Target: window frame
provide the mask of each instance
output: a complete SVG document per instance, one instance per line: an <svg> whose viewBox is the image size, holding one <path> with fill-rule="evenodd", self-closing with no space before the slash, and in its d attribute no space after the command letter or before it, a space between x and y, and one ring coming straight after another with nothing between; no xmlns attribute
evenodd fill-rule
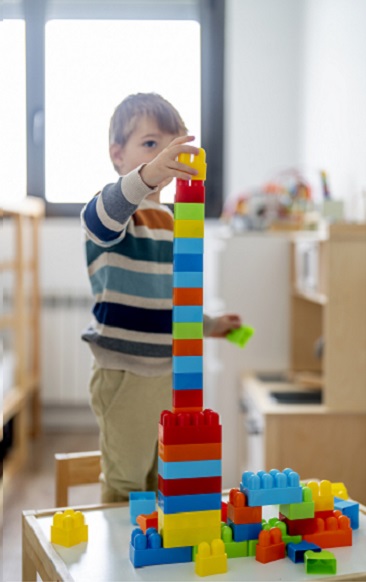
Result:
<svg viewBox="0 0 366 582"><path fill-rule="evenodd" d="M207 200L206 209L206 217L215 218L220 216L223 204L223 103L225 3L221 0L177 0L173 2L166 0L131 0L75 0L71 3L63 0L14 0L4 18L24 18L26 27L26 55L27 181L27 195L44 198L46 205L46 216L69 217L77 217L85 203L55 203L47 201L45 197L45 128L44 124L45 98L45 25L49 19L140 19L143 13L143 20L196 19L201 23L201 126L202 146L206 150L209 167L206 183Z"/></svg>

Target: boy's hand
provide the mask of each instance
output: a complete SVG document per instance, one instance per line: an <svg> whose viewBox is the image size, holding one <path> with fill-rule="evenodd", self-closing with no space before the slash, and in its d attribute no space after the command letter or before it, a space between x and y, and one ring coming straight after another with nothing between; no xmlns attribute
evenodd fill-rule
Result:
<svg viewBox="0 0 366 582"><path fill-rule="evenodd" d="M241 317L235 314L226 314L220 317L219 317L209 337L225 338L226 336L231 330L240 328L242 324Z"/></svg>
<svg viewBox="0 0 366 582"><path fill-rule="evenodd" d="M194 136L182 136L173 140L155 159L143 166L140 172L141 177L145 184L152 188L156 188L167 181L176 178L188 180L199 172L195 169L177 161L178 154L187 153L194 155L198 155L199 149L193 146L184 144L195 139Z"/></svg>

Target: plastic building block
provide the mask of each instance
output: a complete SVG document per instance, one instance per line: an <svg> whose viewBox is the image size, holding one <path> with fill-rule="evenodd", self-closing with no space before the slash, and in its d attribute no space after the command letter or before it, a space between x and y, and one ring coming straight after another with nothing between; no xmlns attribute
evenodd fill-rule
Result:
<svg viewBox="0 0 366 582"><path fill-rule="evenodd" d="M164 496L159 490L158 497L158 504L164 513L165 514L175 514L183 512L203 511L210 510L221 509L221 493L209 493L188 495L168 496Z"/></svg>
<svg viewBox="0 0 366 582"><path fill-rule="evenodd" d="M204 220L205 210L205 205L202 203L182 203L178 202L174 204L174 216L175 220Z"/></svg>
<svg viewBox="0 0 366 582"><path fill-rule="evenodd" d="M225 551L228 558L247 557L248 555L248 541L243 541L237 542L233 540L233 535L231 527L224 524L221 529L221 537L224 543L225 547Z"/></svg>
<svg viewBox="0 0 366 582"><path fill-rule="evenodd" d="M190 372L184 373L177 373L173 372L173 390L194 390L203 389L203 373L188 373Z"/></svg>
<svg viewBox="0 0 366 582"><path fill-rule="evenodd" d="M181 305L188 305L186 306L195 305L203 305L203 289L195 288L190 288L187 287L183 288L173 288L173 302L174 306ZM184 337L178 337L173 339L202 339L203 333L202 335L196 338Z"/></svg>
<svg viewBox="0 0 366 582"><path fill-rule="evenodd" d="M274 527L276 527L280 529L282 537L282 540L286 545L290 543L299 543L302 539L302 535L289 535L287 531L287 527L286 523L276 518L271 518L268 522L262 521L262 526L264 530L269 530Z"/></svg>
<svg viewBox="0 0 366 582"><path fill-rule="evenodd" d="M238 489L235 488L230 490L228 508L228 517L233 523L237 524L258 523L262 521L262 506L252 507L248 507L246 498L245 494Z"/></svg>
<svg viewBox="0 0 366 582"><path fill-rule="evenodd" d="M68 509L63 512L57 512L53 517L53 522L51 526L51 543L69 547L88 541L88 527L85 523L84 513L72 509Z"/></svg>
<svg viewBox="0 0 366 582"><path fill-rule="evenodd" d="M331 574L336 574L337 570L337 564L336 559L333 553L327 551L315 552L310 550L305 553L305 568L306 574L323 575Z"/></svg>
<svg viewBox="0 0 366 582"><path fill-rule="evenodd" d="M178 409L182 409L195 408L199 407L202 411L203 405L203 389L188 389L186 390L173 390L173 413ZM166 460L194 460L192 459L178 459L173 458L169 459L163 459ZM203 459L206 457L199 457Z"/></svg>
<svg viewBox="0 0 366 582"><path fill-rule="evenodd" d="M215 477L194 478L180 479L175 479L165 480L159 474L158 479L158 484L159 490L162 494L167 496L172 495L189 495L209 493L221 493L222 487L222 477Z"/></svg>
<svg viewBox="0 0 366 582"><path fill-rule="evenodd" d="M253 540L248 540L248 557L255 557L256 553L256 547L258 544L258 539L251 539Z"/></svg>
<svg viewBox="0 0 366 582"><path fill-rule="evenodd" d="M190 356L188 355L196 356L203 355L203 339L195 340L191 339L187 340L181 340L173 339L173 356Z"/></svg>
<svg viewBox="0 0 366 582"><path fill-rule="evenodd" d="M173 339L203 339L203 323L181 323L173 322Z"/></svg>
<svg viewBox="0 0 366 582"><path fill-rule="evenodd" d="M204 220L174 220L174 236L178 238L204 238Z"/></svg>
<svg viewBox="0 0 366 582"><path fill-rule="evenodd" d="M203 306L173 306L173 321L178 323L201 322L203 319Z"/></svg>
<svg viewBox="0 0 366 582"><path fill-rule="evenodd" d="M196 180L203 181L206 179L206 170L207 166L205 161L206 157L205 149L199 147L199 152L197 156L192 156L187 153L183 153L179 154L178 159L179 162L190 166L198 170L198 174L191 177L192 181Z"/></svg>
<svg viewBox="0 0 366 582"><path fill-rule="evenodd" d="M317 531L311 534L305 534L303 537L304 540L314 543L322 548L327 548L348 546L352 545L352 530L350 526L350 519L339 511L335 511L336 516L330 517L325 520L318 518L316 519Z"/></svg>
<svg viewBox="0 0 366 582"><path fill-rule="evenodd" d="M339 510L350 519L351 527L353 529L359 529L359 504L353 501L341 499L334 497L334 506L335 510Z"/></svg>
<svg viewBox="0 0 366 582"><path fill-rule="evenodd" d="M285 544L282 540L281 530L278 528L274 528L262 531L259 535L258 543L256 547L256 560L264 564L270 562L285 558L286 552Z"/></svg>
<svg viewBox="0 0 366 582"><path fill-rule="evenodd" d="M332 494L331 485L330 481L326 480L322 480L320 483L313 481L308 482L307 485L312 491L312 497L315 504L315 512L321 511L332 510L334 509L334 495Z"/></svg>
<svg viewBox="0 0 366 582"><path fill-rule="evenodd" d="M190 254L177 254L173 256L173 267L174 271L179 272L203 272L203 255L197 254L194 255Z"/></svg>
<svg viewBox="0 0 366 582"><path fill-rule="evenodd" d="M189 255L198 254L203 254L204 246L203 239L191 238L176 238L173 242L173 255L175 256L178 254L191 254Z"/></svg>
<svg viewBox="0 0 366 582"><path fill-rule="evenodd" d="M203 373L203 356L173 356L173 368L174 372L178 374L183 373Z"/></svg>
<svg viewBox="0 0 366 582"><path fill-rule="evenodd" d="M219 414L209 409L203 411L192 413L181 413L175 414L166 410L161 413L159 428L159 440L164 444L188 444L211 443L222 443L222 428L219 422Z"/></svg>
<svg viewBox="0 0 366 582"><path fill-rule="evenodd" d="M339 482L337 483L331 483L331 491L334 496L343 500L348 500L348 497L349 498L347 489L344 483Z"/></svg>
<svg viewBox="0 0 366 582"><path fill-rule="evenodd" d="M294 504L280 504L279 510L281 514L292 520L313 518L315 514L315 503L312 498L312 493L311 489L307 487L302 487L302 502Z"/></svg>
<svg viewBox="0 0 366 582"><path fill-rule="evenodd" d="M222 447L221 443L206 443L186 445L165 445L159 441L159 456L165 461L175 461L212 460L217 460L222 458Z"/></svg>
<svg viewBox="0 0 366 582"><path fill-rule="evenodd" d="M200 576L204 576L228 572L227 571L227 555L225 552L224 542L220 539L214 539L211 543L203 542L198 545L198 548L195 561L195 573Z"/></svg>
<svg viewBox="0 0 366 582"><path fill-rule="evenodd" d="M287 468L283 472L273 469L268 473L260 471L256 474L250 471L245 471L242 476L242 482L239 488L246 494L248 506L252 506L280 504L299 503L302 501L302 489L300 485L299 475L291 469Z"/></svg>
<svg viewBox="0 0 366 582"><path fill-rule="evenodd" d="M129 497L130 515L131 523L134 525L138 524L136 520L138 515L147 514L153 513L156 509L156 496L155 492L147 492L142 491L140 492L130 492Z"/></svg>
<svg viewBox="0 0 366 582"><path fill-rule="evenodd" d="M168 462L163 461L159 456L158 461L158 473L165 479L180 479L202 477L217 477L222 475L222 465L221 460L211 460Z"/></svg>
<svg viewBox="0 0 366 582"><path fill-rule="evenodd" d="M314 552L320 552L321 548L316 545L306 541L302 541L299 543L292 543L292 542L287 545L287 554L289 559L295 563L304 563L305 559L304 556L305 552L310 550Z"/></svg>
<svg viewBox="0 0 366 582"><path fill-rule="evenodd" d="M158 513L159 512L155 511L154 512L148 515L144 515L144 514L137 516L137 524L144 533L146 533L147 529L151 528L155 528L157 531L158 525Z"/></svg>
<svg viewBox="0 0 366 582"><path fill-rule="evenodd" d="M175 199L175 203L205 203L205 189L203 181L199 180L189 181L177 179L176 188Z"/></svg>
<svg viewBox="0 0 366 582"><path fill-rule="evenodd" d="M130 559L135 568L152 565L188 562L192 562L192 552L191 547L165 548L162 545L162 538L155 528L149 528L144 535L141 529L136 529L132 532L130 546Z"/></svg>
<svg viewBox="0 0 366 582"><path fill-rule="evenodd" d="M257 538L262 530L262 523L235 524L228 518L227 522L231 529L232 529L234 541L247 541L251 539Z"/></svg>
<svg viewBox="0 0 366 582"><path fill-rule="evenodd" d="M231 331L226 335L226 339L242 348L244 347L249 340L254 334L254 328L247 326L242 326L239 328Z"/></svg>
<svg viewBox="0 0 366 582"><path fill-rule="evenodd" d="M159 532L163 527L165 535L170 530L185 529L208 528L217 526L221 529L221 509L204 511L184 512L176 514L164 514L160 508L158 508L158 518Z"/></svg>
<svg viewBox="0 0 366 582"><path fill-rule="evenodd" d="M223 501L221 503L221 520L225 525L227 521L227 511L228 503Z"/></svg>

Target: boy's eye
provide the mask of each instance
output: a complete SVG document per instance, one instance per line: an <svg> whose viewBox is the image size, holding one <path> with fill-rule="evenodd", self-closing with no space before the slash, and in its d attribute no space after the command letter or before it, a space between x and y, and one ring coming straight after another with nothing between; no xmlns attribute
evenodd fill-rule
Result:
<svg viewBox="0 0 366 582"><path fill-rule="evenodd" d="M153 148L157 146L157 142L153 140L148 140L143 143L143 146L149 148Z"/></svg>

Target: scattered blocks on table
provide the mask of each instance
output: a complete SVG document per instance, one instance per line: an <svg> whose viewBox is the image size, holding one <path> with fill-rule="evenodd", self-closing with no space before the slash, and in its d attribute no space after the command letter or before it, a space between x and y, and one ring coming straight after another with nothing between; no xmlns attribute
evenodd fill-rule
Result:
<svg viewBox="0 0 366 582"><path fill-rule="evenodd" d="M256 547L256 560L264 564L270 562L285 558L286 552L285 544L282 540L281 530L275 527L268 530L264 530L259 534L258 543Z"/></svg>
<svg viewBox="0 0 366 582"><path fill-rule="evenodd" d="M53 522L51 526L51 543L69 547L88 541L88 527L85 523L85 519L84 514L80 511L75 511L72 509L67 509L63 512L57 512L53 517Z"/></svg>
<svg viewBox="0 0 366 582"><path fill-rule="evenodd" d="M192 561L192 547L163 548L162 538L155 528L149 528L145 533L140 529L136 529L132 532L130 546L130 559L135 568L151 565L180 563Z"/></svg>
<svg viewBox="0 0 366 582"><path fill-rule="evenodd" d="M231 529L232 529L234 541L247 541L251 539L257 538L262 530L262 523L255 523L235 524L228 518L227 522Z"/></svg>
<svg viewBox="0 0 366 582"><path fill-rule="evenodd" d="M175 414L169 411L163 411L160 418L159 431L159 440L164 444L189 444L218 443L222 443L222 428L219 421L219 414L209 409L203 411L191 413L181 413Z"/></svg>
<svg viewBox="0 0 366 582"><path fill-rule="evenodd" d="M307 482L307 487L311 489L312 494L312 498L315 504L315 512L321 511L334 510L334 496L332 493L331 484L329 480L323 480L319 483L314 481Z"/></svg>
<svg viewBox="0 0 366 582"><path fill-rule="evenodd" d="M320 518L316 518L316 526L317 528L315 532L311 534L305 534L303 537L304 540L314 543L322 548L327 548L348 546L352 545L352 530L350 526L350 519L339 511L334 511L335 515L324 520Z"/></svg>
<svg viewBox="0 0 366 582"><path fill-rule="evenodd" d="M351 529L359 529L359 504L356 502L348 500L344 500L343 498L334 497L334 509L339 510L350 519Z"/></svg>
<svg viewBox="0 0 366 582"><path fill-rule="evenodd" d="M337 570L337 564L335 556L332 552L327 551L315 552L310 550L305 553L305 570L307 574L320 575L328 575L336 574Z"/></svg>
<svg viewBox="0 0 366 582"><path fill-rule="evenodd" d="M227 571L227 555L225 552L224 542L220 539L214 539L211 543L203 542L198 545L198 548L195 561L195 572L200 576L204 576L228 572Z"/></svg>
<svg viewBox="0 0 366 582"><path fill-rule="evenodd" d="M245 494L236 488L230 489L228 508L228 517L233 523L237 524L260 523L262 520L262 506L250 507L247 504L247 500Z"/></svg>
<svg viewBox="0 0 366 582"><path fill-rule="evenodd" d="M298 543L291 542L287 546L287 554L289 559L295 563L304 563L305 560L304 555L306 551L320 552L321 548L315 544L306 541L302 541Z"/></svg>
<svg viewBox="0 0 366 582"><path fill-rule="evenodd" d="M279 528L281 532L282 537L282 541L284 542L286 546L290 543L299 543L302 539L302 535L289 535L287 531L287 527L286 523L282 521L277 518L272 518L267 523L264 519L262 522L262 530L269 530L275 527Z"/></svg>
<svg viewBox="0 0 366 582"><path fill-rule="evenodd" d="M273 468L268 474L264 471L260 471L256 474L250 471L245 471L242 476L242 482L239 488L246 494L248 506L256 506L299 503L302 501L302 488L300 484L299 474L288 468L281 472Z"/></svg>
<svg viewBox="0 0 366 582"><path fill-rule="evenodd" d="M153 513L156 509L156 496L155 492L142 491L140 492L130 492L129 496L130 518L133 525L137 524L136 518L140 515L145 514L149 514Z"/></svg>
<svg viewBox="0 0 366 582"><path fill-rule="evenodd" d="M315 513L315 503L312 498L312 493L311 489L307 487L302 487L302 502L293 504L280 504L279 510L281 514L292 520L313 518Z"/></svg>
<svg viewBox="0 0 366 582"><path fill-rule="evenodd" d="M147 529L152 528L158 529L158 513L159 512L155 511L148 515L146 515L142 514L137 516L136 521L143 533L146 533Z"/></svg>

